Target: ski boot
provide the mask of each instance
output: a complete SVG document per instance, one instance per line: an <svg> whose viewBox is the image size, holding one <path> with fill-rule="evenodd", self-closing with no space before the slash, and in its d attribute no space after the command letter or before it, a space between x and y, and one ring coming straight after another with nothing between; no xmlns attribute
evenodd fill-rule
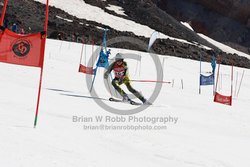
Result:
<svg viewBox="0 0 250 167"><path fill-rule="evenodd" d="M129 95L124 95L122 100L123 102L127 102L130 103L131 101L131 99L127 96Z"/></svg>
<svg viewBox="0 0 250 167"><path fill-rule="evenodd" d="M151 105L153 104L146 99L144 98L141 100L144 105Z"/></svg>

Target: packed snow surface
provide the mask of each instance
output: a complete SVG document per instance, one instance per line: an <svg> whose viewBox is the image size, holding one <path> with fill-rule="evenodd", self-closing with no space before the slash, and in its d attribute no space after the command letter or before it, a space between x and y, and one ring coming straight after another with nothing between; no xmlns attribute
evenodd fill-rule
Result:
<svg viewBox="0 0 250 167"><path fill-rule="evenodd" d="M250 145L250 116L249 109L250 75L248 69L234 68L234 86L238 91L241 76L245 70L244 78L238 96L233 92L233 106L227 106L213 102L212 86L204 86L200 95L198 93L200 62L166 56L159 56L160 61L163 66L164 74L163 80L171 82L170 84L164 84L160 93L153 105L138 114L126 116L112 114L100 107L94 100L101 100L111 107L125 110L137 107L128 104L109 102L110 92L104 87L103 74L103 69L98 69L94 88L98 93L98 97L91 97L86 85L86 74L78 73L81 52L83 56L81 63L96 64L90 57L93 50L98 48L87 45L82 48L81 44L52 40L47 40L40 108L37 128L33 128L40 68L26 67L0 63L0 130L1 134L0 143L0 165L7 167L20 166L45 167L92 166L101 167L125 167L129 166L146 167L156 166L161 167L171 166L178 167L250 167L249 155ZM111 59L117 52L126 53L132 53L141 56L141 61L127 60L131 79L150 80L156 80L156 67L148 53L112 48ZM219 92L226 95L230 94L230 66L221 66L221 74L222 78L218 87ZM153 93L154 83L144 83L134 82L131 84L147 98ZM211 72L211 64L202 62L202 73ZM136 127L141 126L146 129L131 129L115 130L118 126L125 126ZM85 122L73 121L76 117L86 118ZM90 127L105 127L110 129L99 129L86 130ZM97 122L95 117L103 117L103 121ZM165 119L165 123L158 120ZM153 127L148 131L146 127ZM158 69L161 64L157 64ZM183 80L183 90L181 84ZM130 116L133 120L129 121ZM121 122L122 118L126 120Z"/></svg>

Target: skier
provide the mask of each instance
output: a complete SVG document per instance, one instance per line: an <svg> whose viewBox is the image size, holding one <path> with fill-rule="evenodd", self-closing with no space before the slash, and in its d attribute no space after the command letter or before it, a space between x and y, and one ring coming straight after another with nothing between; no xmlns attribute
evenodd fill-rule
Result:
<svg viewBox="0 0 250 167"><path fill-rule="evenodd" d="M15 22L12 26L12 31L16 33L17 33L17 26Z"/></svg>
<svg viewBox="0 0 250 167"><path fill-rule="evenodd" d="M108 76L113 69L115 77L112 81L112 84L113 86L123 98L123 101L126 102L130 102L132 101L125 92L121 89L119 85L124 84L125 84L128 90L132 93L139 99L143 102L143 104L151 105L151 103L144 98L140 93L131 86L130 81L128 74L128 68L127 64L124 60L124 59L120 53L117 53L115 57L115 62L114 62L109 66L107 70L104 74L104 78L107 79L108 77Z"/></svg>
<svg viewBox="0 0 250 167"><path fill-rule="evenodd" d="M20 34L24 35L25 33L25 32L24 28L21 28Z"/></svg>
<svg viewBox="0 0 250 167"><path fill-rule="evenodd" d="M7 20L6 18L4 21L4 27L7 28L8 28L9 22L8 18Z"/></svg>
<svg viewBox="0 0 250 167"><path fill-rule="evenodd" d="M111 49L108 49L107 54L106 52L108 59L111 54Z"/></svg>

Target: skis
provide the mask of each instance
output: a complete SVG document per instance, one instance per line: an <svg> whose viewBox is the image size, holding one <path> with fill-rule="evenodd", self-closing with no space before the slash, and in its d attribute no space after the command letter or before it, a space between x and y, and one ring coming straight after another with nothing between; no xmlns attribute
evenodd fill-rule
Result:
<svg viewBox="0 0 250 167"><path fill-rule="evenodd" d="M127 103L133 105L142 105L142 103L139 103L132 100L127 101L127 102L120 99L117 99L112 97L108 99L110 100L108 101L114 102L118 102Z"/></svg>

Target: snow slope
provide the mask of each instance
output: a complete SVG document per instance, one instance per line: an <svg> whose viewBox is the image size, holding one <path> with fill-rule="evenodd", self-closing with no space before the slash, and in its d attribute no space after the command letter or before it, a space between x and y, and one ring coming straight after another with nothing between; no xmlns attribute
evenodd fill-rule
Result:
<svg viewBox="0 0 250 167"><path fill-rule="evenodd" d="M149 38L151 34L154 30L150 28L147 26L139 24L133 21L129 20L116 16L110 14L105 12L103 9L88 4L81 0L73 0L69 1L61 0L50 0L50 6L54 6L63 10L67 12L72 15L76 16L76 17L88 20L97 22L111 27L117 30L122 31L127 31L135 33L136 35L148 37ZM44 0L34 0L44 4L47 2ZM165 38L164 34L161 38Z"/></svg>
<svg viewBox="0 0 250 167"><path fill-rule="evenodd" d="M118 14L121 15L127 16L124 11L122 7L114 5L109 5L109 6L105 8L112 11L113 11Z"/></svg>
<svg viewBox="0 0 250 167"><path fill-rule="evenodd" d="M241 52L226 45L212 39L208 37L203 34L199 34L198 32L199 37L200 36L209 42L214 44L216 46L223 51L227 52L228 53L235 53L241 56L248 57L246 58L250 59L250 55L243 52Z"/></svg>
<svg viewBox="0 0 250 167"><path fill-rule="evenodd" d="M78 167L82 166L91 167L126 167L130 166L145 167L164 167L168 166L179 167L250 167L249 157L250 143L250 114L248 110L250 99L249 93L250 89L250 77L248 69L235 68L235 73L241 74L245 69L245 76L239 96L234 98L232 107L219 104L213 102L212 86L202 87L202 95L198 95L199 62L190 60L171 57L159 58L164 64L164 80L170 81L174 80L174 84L164 84L160 94L152 106L134 116L138 118L142 117L153 118L178 118L177 122L170 121L165 124L159 122L154 124L147 122L122 122L115 121L111 123L107 122L73 122L73 116L96 118L94 116L117 116L106 111L96 104L88 92L85 80L85 74L77 73L80 58L81 48L80 44L51 40L47 40L44 72L40 110L37 129L33 128L37 91L40 69L0 63L0 134L0 166L9 167L23 166L28 167ZM141 64L131 60L127 60L129 66L131 79L155 79L155 68L151 58L147 53L117 49L112 49L112 57L116 52L131 53L136 53L142 56ZM155 130L87 130L82 127L85 125L99 126L103 125L156 126L160 128L167 125L167 129ZM95 86L100 98L109 98L109 92L104 87L102 76L104 70L98 70ZM220 92L227 94L231 84L225 81L229 79L230 66L222 66L223 81L220 87ZM154 83L133 83L134 87L142 92L147 98L151 95ZM114 107L127 109L135 107L127 104L114 103L103 100L106 104ZM93 48L87 45L83 53L86 53L86 61L88 61ZM212 70L209 63L202 63L202 71L205 73ZM181 78L184 83L184 90L181 89ZM85 56L81 62L85 64ZM129 116L123 116L126 120Z"/></svg>
<svg viewBox="0 0 250 167"><path fill-rule="evenodd" d="M186 22L180 22L180 23L188 28L193 31L194 31L190 24Z"/></svg>

